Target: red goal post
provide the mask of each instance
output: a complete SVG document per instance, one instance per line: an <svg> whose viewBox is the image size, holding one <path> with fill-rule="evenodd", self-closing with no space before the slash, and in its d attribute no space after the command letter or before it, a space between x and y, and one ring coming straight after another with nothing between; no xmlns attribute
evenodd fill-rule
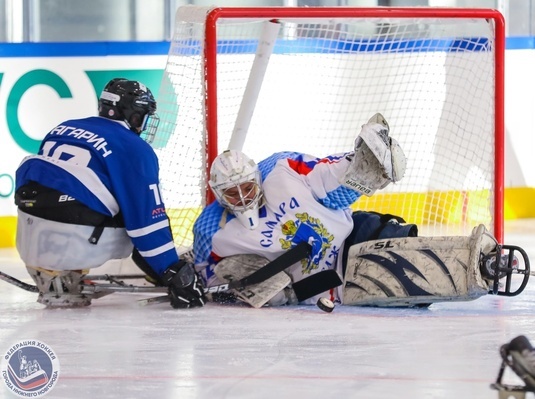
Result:
<svg viewBox="0 0 535 399"><path fill-rule="evenodd" d="M290 150L321 156L351 150L361 125L376 112L381 112L390 124L391 135L399 141L409 160L404 179L369 198L364 197L355 203L355 208L397 214L420 227L421 235L465 235L482 222L503 242L504 118L504 64L505 32L503 16L497 10L458 8L402 8L306 7L218 8L186 6L177 10L174 34L158 99L160 128L153 144L159 157L162 174L162 189L178 246L189 246L192 240L191 227L201 209L213 199L207 185L207 174L212 161L222 150L239 147L257 162L277 151Z"/></svg>

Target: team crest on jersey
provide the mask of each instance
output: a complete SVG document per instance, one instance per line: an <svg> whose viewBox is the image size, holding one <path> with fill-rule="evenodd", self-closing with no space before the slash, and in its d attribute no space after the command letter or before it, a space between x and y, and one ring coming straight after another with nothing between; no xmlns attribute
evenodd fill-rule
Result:
<svg viewBox="0 0 535 399"><path fill-rule="evenodd" d="M303 274L309 274L314 270L318 269L320 261L327 257L327 253L331 251L332 242L334 237L323 225L319 219L315 218L305 212L296 214L297 220L292 220L288 221L282 225L282 232L286 237L285 239L281 238L280 241L283 250L287 250L295 246L295 244L303 241L308 242L312 245L312 256L308 259L301 260Z"/></svg>

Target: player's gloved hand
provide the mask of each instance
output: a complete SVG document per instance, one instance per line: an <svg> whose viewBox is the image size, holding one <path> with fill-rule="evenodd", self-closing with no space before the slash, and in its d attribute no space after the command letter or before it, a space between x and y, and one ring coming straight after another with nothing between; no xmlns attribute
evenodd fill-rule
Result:
<svg viewBox="0 0 535 399"><path fill-rule="evenodd" d="M163 283L167 286L171 305L174 308L187 308L200 307L204 306L206 300L202 283L194 269L192 264L188 263L181 259L178 263L168 268L164 273L162 277Z"/></svg>

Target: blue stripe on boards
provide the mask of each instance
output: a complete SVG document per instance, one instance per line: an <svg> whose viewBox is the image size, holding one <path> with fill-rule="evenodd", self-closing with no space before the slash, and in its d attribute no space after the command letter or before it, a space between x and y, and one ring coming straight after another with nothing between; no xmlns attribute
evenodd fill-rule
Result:
<svg viewBox="0 0 535 399"><path fill-rule="evenodd" d="M96 56L162 55L168 55L170 42L165 41L163 42L83 42L33 43L0 43L0 57L73 57Z"/></svg>
<svg viewBox="0 0 535 399"><path fill-rule="evenodd" d="M274 53L333 53L356 52L389 52L458 51L488 51L488 38L475 37L460 39L420 39L416 40L398 39L361 39L357 40L341 39L309 39L283 40L275 46ZM167 55L169 50L170 42L166 41L158 42L84 42L0 43L0 57L66 57L130 55ZM218 52L225 53L251 54L256 52L257 40L223 40L218 43ZM511 37L506 39L506 49L535 49L535 37L525 37ZM181 50L181 54L187 55L198 54L198 49L193 48L191 43L187 48Z"/></svg>

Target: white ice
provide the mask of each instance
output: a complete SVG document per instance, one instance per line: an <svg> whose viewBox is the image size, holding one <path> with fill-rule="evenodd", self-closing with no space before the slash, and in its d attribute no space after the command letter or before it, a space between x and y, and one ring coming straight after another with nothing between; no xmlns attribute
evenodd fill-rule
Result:
<svg viewBox="0 0 535 399"><path fill-rule="evenodd" d="M196 398L319 398L478 399L498 397L498 392L489 387L496 380L501 362L499 347L519 335L525 335L535 344L535 277L517 298L488 295L474 301L436 304L427 309L383 309L338 306L330 315L315 307L253 308L209 304L202 309L174 310L167 304L139 306L137 299L147 298L147 294L113 294L93 301L89 308L48 310L36 302L36 295L0 281L0 352L3 356L10 345L25 339L39 340L49 345L57 354L60 364L59 380L46 398L82 399L165 398L181 399ZM522 247L535 260L535 219L506 223L505 243ZM30 279L18 257L15 249L2 249L0 253L0 270L30 283ZM502 382L517 385L523 383L507 368ZM0 398L16 397L1 380ZM128 267L115 264L119 269Z"/></svg>

